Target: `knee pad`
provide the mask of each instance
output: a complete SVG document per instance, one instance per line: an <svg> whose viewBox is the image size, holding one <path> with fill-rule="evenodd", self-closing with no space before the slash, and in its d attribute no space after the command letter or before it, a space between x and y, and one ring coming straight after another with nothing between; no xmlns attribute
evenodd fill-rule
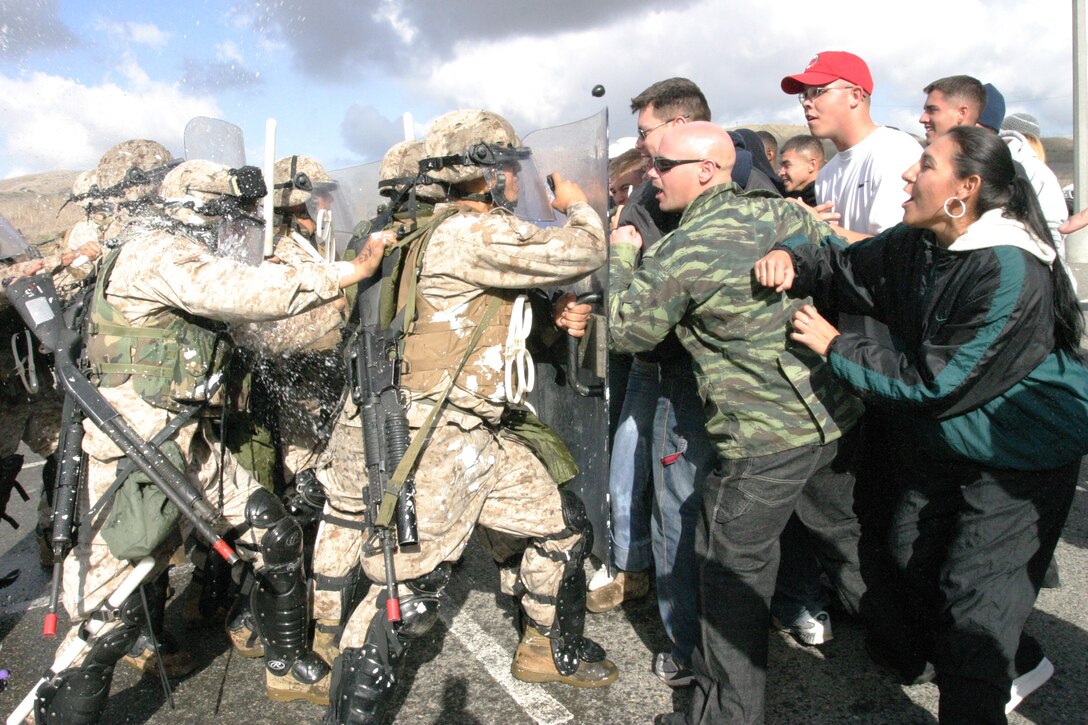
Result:
<svg viewBox="0 0 1088 725"><path fill-rule="evenodd" d="M570 534L578 533L582 534L581 550L586 551L592 549L593 539L593 533L586 509L580 497L571 489L564 487L559 489L562 515L565 523Z"/></svg>
<svg viewBox="0 0 1088 725"><path fill-rule="evenodd" d="M262 531L259 542L264 565L263 570L270 573L289 572L301 568L302 562L303 544L301 527L295 519L288 515L285 507L278 497L264 489L256 489L247 502L245 513L246 520L254 529Z"/></svg>
<svg viewBox="0 0 1088 725"><path fill-rule="evenodd" d="M404 583L409 592L408 596L401 599L401 625L396 632L402 640L416 639L427 633L438 619L438 609L442 593L450 578L450 565L444 561L430 573Z"/></svg>
<svg viewBox="0 0 1088 725"><path fill-rule="evenodd" d="M344 649L334 663L330 686L330 706L325 721L326 725L366 725L380 721L391 698L396 684L396 667L403 655L404 645L389 623L381 613L384 609L386 597L384 592L375 603L379 611L370 622L362 647Z"/></svg>
<svg viewBox="0 0 1088 725"><path fill-rule="evenodd" d="M136 641L146 620L138 591L131 594L114 614L120 623L108 632L96 638L81 664L61 671L40 686L36 692L35 707L36 721L41 725L88 725L100 722L105 712L115 663L125 655Z"/></svg>

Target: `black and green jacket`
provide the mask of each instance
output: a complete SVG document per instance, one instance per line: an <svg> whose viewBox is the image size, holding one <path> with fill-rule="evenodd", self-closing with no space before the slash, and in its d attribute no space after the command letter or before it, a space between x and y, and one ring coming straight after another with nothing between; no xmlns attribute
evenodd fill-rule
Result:
<svg viewBox="0 0 1088 725"><path fill-rule="evenodd" d="M820 244L798 236L778 246L792 254L797 277L790 296L811 296L823 306L841 312L870 316L888 325L895 343L890 347L860 333L842 332L830 345L827 357L833 371L868 403L899 410L903 429L915 437L928 455L957 456L999 468L1042 470L1066 464L1088 452L1088 371L1079 360L1055 351L1051 271L1053 251L1035 243L1021 226L1018 239L1015 222L1001 218L999 211L986 214L948 249L938 245L930 232L901 224L849 247L830 237Z"/></svg>

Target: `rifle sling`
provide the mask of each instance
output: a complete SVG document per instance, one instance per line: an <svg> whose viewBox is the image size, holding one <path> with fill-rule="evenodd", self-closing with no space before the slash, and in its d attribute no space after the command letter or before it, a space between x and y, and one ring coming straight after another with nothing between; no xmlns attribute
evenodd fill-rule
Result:
<svg viewBox="0 0 1088 725"><path fill-rule="evenodd" d="M469 342L465 353L451 377L450 381L434 405L421 427L417 432L397 467L384 486L380 507L375 522L376 527L388 527L392 520L399 493L420 456L424 443L434 426L438 416L463 368L479 342L484 330L498 310L502 300L496 296L491 299Z"/></svg>

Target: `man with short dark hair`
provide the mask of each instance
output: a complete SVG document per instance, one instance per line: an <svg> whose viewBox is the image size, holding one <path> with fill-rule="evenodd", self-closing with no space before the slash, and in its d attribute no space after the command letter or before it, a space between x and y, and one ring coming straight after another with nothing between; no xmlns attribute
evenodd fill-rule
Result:
<svg viewBox="0 0 1088 725"><path fill-rule="evenodd" d="M813 58L803 72L782 78L781 87L785 93L796 95L801 103L810 132L814 137L832 140L838 152L821 170L817 181L816 195L821 204L832 201L839 226L835 231L850 242L866 238L902 221L902 203L908 199L900 176L919 159L921 148L912 137L901 131L874 123L870 113L873 79L866 63L856 55L847 52L825 51ZM836 217L823 216L831 222Z"/></svg>
<svg viewBox="0 0 1088 725"><path fill-rule="evenodd" d="M760 130L756 132L759 136L763 144L767 159L772 168L775 166L776 158L778 154L778 142L776 136L765 130Z"/></svg>
<svg viewBox="0 0 1088 725"><path fill-rule="evenodd" d="M926 143L931 143L939 136L956 126L963 125L975 125L986 105L987 93L981 82L971 76L963 75L954 75L936 80L926 86L923 90L927 95L919 122L924 126Z"/></svg>
<svg viewBox="0 0 1088 725"><path fill-rule="evenodd" d="M816 207L815 183L819 173L825 163L825 155L822 143L815 137L803 134L792 137L783 145L779 154L780 162L778 173L784 184L787 198L798 198L810 207Z"/></svg>

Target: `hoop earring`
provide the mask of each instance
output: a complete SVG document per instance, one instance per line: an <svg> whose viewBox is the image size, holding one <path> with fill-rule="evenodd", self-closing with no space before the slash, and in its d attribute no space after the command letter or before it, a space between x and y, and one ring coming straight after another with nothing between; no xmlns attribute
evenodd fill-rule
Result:
<svg viewBox="0 0 1088 725"><path fill-rule="evenodd" d="M957 197L951 195L944 203L944 212L949 218L956 219L962 218L966 214L967 208L965 202ZM949 211L949 203L954 200L960 204L960 210L958 214L954 214Z"/></svg>

